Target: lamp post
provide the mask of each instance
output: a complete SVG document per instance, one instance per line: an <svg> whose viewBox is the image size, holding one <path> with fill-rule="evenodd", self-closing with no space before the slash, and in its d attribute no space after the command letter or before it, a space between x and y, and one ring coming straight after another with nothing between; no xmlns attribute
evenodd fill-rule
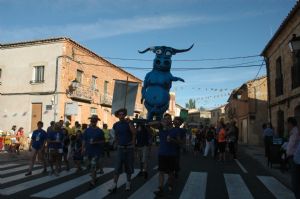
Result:
<svg viewBox="0 0 300 199"><path fill-rule="evenodd" d="M71 87L74 91L75 90L79 87L79 82L75 79L71 82Z"/></svg>
<svg viewBox="0 0 300 199"><path fill-rule="evenodd" d="M300 49L300 37L297 37L296 34L293 34L293 38L289 41L289 45L288 43L291 52L294 53L298 53Z"/></svg>

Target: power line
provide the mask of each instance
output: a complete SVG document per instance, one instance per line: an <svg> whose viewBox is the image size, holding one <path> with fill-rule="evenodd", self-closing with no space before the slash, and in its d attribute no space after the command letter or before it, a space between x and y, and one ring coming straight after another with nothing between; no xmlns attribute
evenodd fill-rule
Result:
<svg viewBox="0 0 300 199"><path fill-rule="evenodd" d="M248 56L241 56L231 57L215 58L211 58L193 59L174 59L171 61L186 62L194 62L211 61L217 61L228 60L245 59L257 57L260 57L260 55L250 55ZM116 57L104 56L101 58L113 60L131 61L153 61L153 59L149 59L133 58L128 58ZM75 54L73 55L84 56L91 56L89 55L79 54Z"/></svg>
<svg viewBox="0 0 300 199"><path fill-rule="evenodd" d="M230 66L226 66L208 67L174 67L173 66L172 71L185 71L202 70L214 70L227 69L244 68L248 68L260 66L262 65L253 64L255 65L248 65ZM154 68L146 67L121 67L119 68L125 69L142 70L151 70Z"/></svg>

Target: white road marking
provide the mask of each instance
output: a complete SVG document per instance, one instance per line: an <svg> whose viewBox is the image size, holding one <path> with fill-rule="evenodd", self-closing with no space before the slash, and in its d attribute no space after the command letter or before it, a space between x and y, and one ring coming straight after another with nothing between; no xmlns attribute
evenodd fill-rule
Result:
<svg viewBox="0 0 300 199"><path fill-rule="evenodd" d="M90 174L86 174L86 175L81 176L72 180L67 181L63 183L42 191L35 194L31 195L31 197L48 198L52 198L58 195L68 191L74 188L90 181L91 179ZM112 171L115 169L111 168L104 168L104 174L101 175L104 175Z"/></svg>
<svg viewBox="0 0 300 199"><path fill-rule="evenodd" d="M7 177L3 178L0 179L0 184L2 184L10 182L21 179L30 177L31 176L39 174L43 171L43 167L42 169L33 170L32 173L33 174L29 176L25 176L25 174L23 173ZM50 168L51 167L48 167L48 171Z"/></svg>
<svg viewBox="0 0 300 199"><path fill-rule="evenodd" d="M248 172L245 168L240 162L239 160L235 159L234 158L235 161L243 172L245 173L249 173Z"/></svg>
<svg viewBox="0 0 300 199"><path fill-rule="evenodd" d="M283 185L276 179L274 177L268 176L257 176L258 178L267 188L274 196L275 198L280 199L284 198L285 199L295 199L295 197L292 191L291 191Z"/></svg>
<svg viewBox="0 0 300 199"><path fill-rule="evenodd" d="M75 168L73 168L69 171L62 171L57 177L55 176L47 176L32 180L19 184L9 187L2 189L0 189L0 195L9 195L34 187L39 185L45 183L67 176L73 174L75 170Z"/></svg>
<svg viewBox="0 0 300 199"><path fill-rule="evenodd" d="M27 169L28 171L29 165L23 165L25 166L20 166L18 167L5 170L0 171L0 175L7 174L19 171L25 170ZM42 166L40 165L34 165L34 168Z"/></svg>
<svg viewBox="0 0 300 199"><path fill-rule="evenodd" d="M188 179L180 196L180 199L205 199L206 191L207 177L207 173L201 172L191 172Z"/></svg>
<svg viewBox="0 0 300 199"><path fill-rule="evenodd" d="M20 165L18 164L12 163L8 163L10 164L0 165L0 169L9 167L14 166Z"/></svg>
<svg viewBox="0 0 300 199"><path fill-rule="evenodd" d="M155 175L149 180L140 188L132 194L129 198L130 199L151 199L155 198L155 194L153 193L156 189L157 191L159 176L158 172L156 175ZM166 179L165 182L166 184Z"/></svg>
<svg viewBox="0 0 300 199"><path fill-rule="evenodd" d="M77 199L83 199L98 198L102 198L106 196L110 193L108 190L112 186L113 182L113 179L105 183L100 185L92 190L85 193L76 198ZM127 179L126 178L126 174L124 173L120 175L117 186L119 187L126 183ZM132 174L132 179L138 174L139 170L140 169L135 169L134 172L133 176Z"/></svg>
<svg viewBox="0 0 300 199"><path fill-rule="evenodd" d="M227 189L228 195L229 195L229 199L253 199L253 197L243 180L239 174L224 174L225 181Z"/></svg>

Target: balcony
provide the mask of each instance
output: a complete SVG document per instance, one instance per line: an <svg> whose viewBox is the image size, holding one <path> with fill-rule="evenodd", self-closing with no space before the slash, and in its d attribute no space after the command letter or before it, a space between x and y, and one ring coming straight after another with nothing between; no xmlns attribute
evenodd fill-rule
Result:
<svg viewBox="0 0 300 199"><path fill-rule="evenodd" d="M107 94L101 94L100 97L100 104L103 106L111 107L112 105L112 96L111 96Z"/></svg>
<svg viewBox="0 0 300 199"><path fill-rule="evenodd" d="M73 100L83 101L91 103L93 94L93 92L90 87L82 85L78 85L78 87L74 90L72 90L69 94L70 98L75 99Z"/></svg>

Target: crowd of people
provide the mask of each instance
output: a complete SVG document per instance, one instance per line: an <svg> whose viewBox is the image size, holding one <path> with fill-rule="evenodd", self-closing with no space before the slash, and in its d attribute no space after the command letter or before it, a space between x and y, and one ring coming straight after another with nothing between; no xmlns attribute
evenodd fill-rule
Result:
<svg viewBox="0 0 300 199"><path fill-rule="evenodd" d="M230 159L236 159L238 146L239 132L235 122L225 124L223 121L219 121L216 126L210 126L188 127L183 126L183 121L180 117L176 117L172 120L171 115L165 114L161 121L146 122L145 120L130 120L127 116L127 109L119 109L114 115L120 120L114 124L110 131L105 123L101 129L97 126L100 119L96 114L90 117L90 124L84 124L80 125L79 122L75 122L75 126L71 128L68 121L51 122L47 130L43 130L43 122L39 121L37 124L37 129L32 132L29 149L32 153L28 171L25 175L27 176L32 175L32 169L37 159L44 165L43 173L48 173L48 168L50 169L49 174L59 176L62 169L69 170L72 164L76 167L76 172L80 172L87 168L90 172L91 179L89 183L91 188L95 187L97 182L97 174L103 174L103 160L105 157L110 158L110 154L112 141L116 144L115 168L112 186L107 190L112 193L117 190L118 180L121 173L125 172L127 176L126 190L130 190L131 186L131 177L134 172L134 164L136 160L140 168L138 176L142 176L146 181L148 178L150 154L153 142L159 142L158 153L158 168L159 174L158 185L158 189L153 191L156 196L164 196L165 174L168 176L167 185L169 192L173 190L175 181L179 174L180 170L180 157L182 153L190 152L196 157L201 156L208 158L209 154L218 161L223 162L230 157ZM295 118L289 118L287 122L290 133L290 138L286 145L286 150L287 156L293 166L292 173L293 187L299 186L300 173L299 171L300 163L299 159L300 145L300 141L299 132ZM265 145L270 146L274 136L274 131L269 123L263 126L263 134ZM270 152L269 147L266 147L266 157ZM15 133L20 137L24 136L22 133ZM12 131L15 131L16 127L12 126ZM23 132L21 128L16 132ZM15 151L19 150L15 147Z"/></svg>
<svg viewBox="0 0 300 199"><path fill-rule="evenodd" d="M265 155L271 162L270 157L272 156L280 155L280 162L282 171L290 170L292 183L291 181L293 190L297 199L300 198L300 136L298 123L295 117L289 117L286 122L287 126L288 133L281 138L282 142L278 145L281 147L279 154L273 154L272 147L270 146L274 145L274 138L276 138L276 134L273 128L271 123L267 123L262 125L263 131L264 142L265 150Z"/></svg>

